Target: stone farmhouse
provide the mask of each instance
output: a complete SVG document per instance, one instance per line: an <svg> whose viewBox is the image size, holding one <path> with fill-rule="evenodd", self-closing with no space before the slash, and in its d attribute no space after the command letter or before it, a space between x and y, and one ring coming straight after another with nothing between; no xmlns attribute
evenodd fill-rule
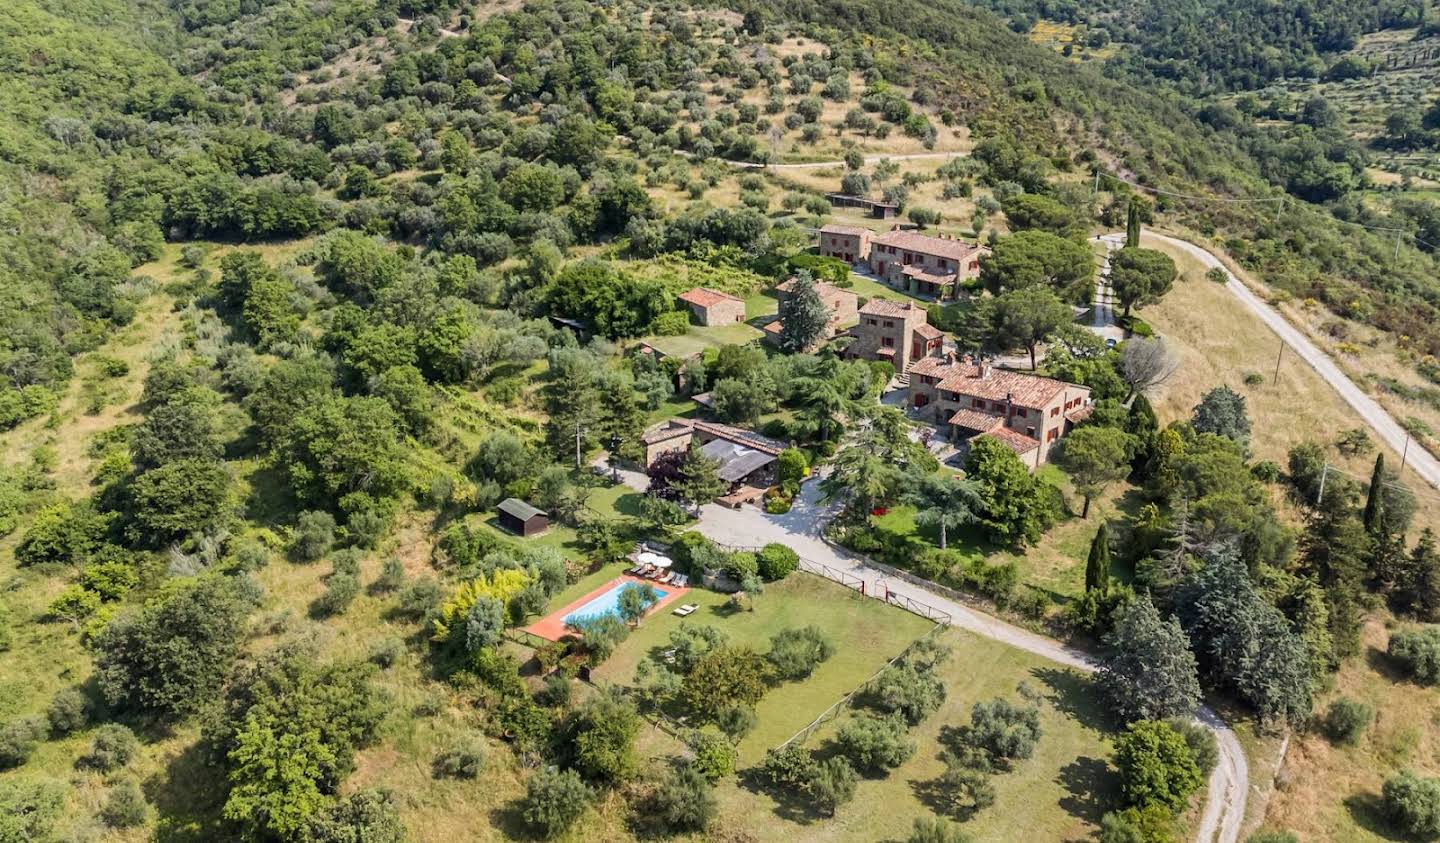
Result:
<svg viewBox="0 0 1440 843"><path fill-rule="evenodd" d="M991 436L1011 447L1032 470L1048 460L1049 452L1056 442L1093 411L1089 388L1046 377L995 368L988 363L948 355L920 359L911 368L907 405L915 416L940 426L954 442L967 443L981 436Z"/></svg>
<svg viewBox="0 0 1440 843"><path fill-rule="evenodd" d="M774 483L774 473L779 454L788 446L784 443L748 430L720 423L688 419L673 419L646 430L642 437L645 464L648 468L663 453L688 449L694 443L707 456L720 462L719 477L731 485L732 492L741 487L750 487L761 491Z"/></svg>
<svg viewBox="0 0 1440 843"><path fill-rule="evenodd" d="M858 296L851 291L823 281L816 281L815 286L816 292L829 313L829 319L826 338L835 336L845 327L853 325L859 320L858 309ZM778 318L763 326L764 341L777 344L783 327L783 322ZM775 287L776 296L782 304L789 298L794 288L795 279L793 277Z"/></svg>
<svg viewBox="0 0 1440 843"><path fill-rule="evenodd" d="M828 225L820 229L820 254L867 267L889 285L914 295L943 299L955 297L959 282L978 276L980 258L989 252L988 248L945 236L933 236L898 228L875 236L867 229L842 225Z"/></svg>
<svg viewBox="0 0 1440 843"><path fill-rule="evenodd" d="M678 298L688 306L696 321L703 326L713 326L745 321L745 302L737 297L705 287L696 287L682 294Z"/></svg>
<svg viewBox="0 0 1440 843"><path fill-rule="evenodd" d="M944 334L929 324L926 309L915 302L902 302L875 297L858 310L859 322L849 333L854 339L845 352L847 357L886 361L894 365L897 374L906 373L919 359L943 353Z"/></svg>

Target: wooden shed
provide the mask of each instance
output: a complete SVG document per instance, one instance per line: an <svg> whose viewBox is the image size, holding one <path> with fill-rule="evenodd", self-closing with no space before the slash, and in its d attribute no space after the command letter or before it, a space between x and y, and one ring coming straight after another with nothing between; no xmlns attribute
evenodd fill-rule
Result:
<svg viewBox="0 0 1440 843"><path fill-rule="evenodd" d="M507 498L498 505L498 521L504 528L519 535L528 537L545 531L548 527L548 515L543 511L517 498Z"/></svg>

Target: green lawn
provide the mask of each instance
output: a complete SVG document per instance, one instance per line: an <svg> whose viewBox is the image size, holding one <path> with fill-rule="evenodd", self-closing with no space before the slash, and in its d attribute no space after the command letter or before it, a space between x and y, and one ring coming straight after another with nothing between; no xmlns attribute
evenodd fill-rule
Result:
<svg viewBox="0 0 1440 843"><path fill-rule="evenodd" d="M997 794L996 803L962 824L975 841L1074 841L1090 839L1102 815L1118 802L1117 778L1108 761L1112 748L1100 716L1100 707L1087 678L1022 651L952 628L941 635L954 649L943 671L948 697L938 712L909 732L919 748L911 760L884 778L862 779L855 797L834 819L787 815L769 796L726 783L720 787L722 827L744 830L758 840L891 841L907 838L915 818L934 813L931 783L944 769L940 756L942 733L968 724L974 703L1002 696L1020 703L1017 687L1023 683L1039 696L1043 733L1033 757L992 778ZM808 745L821 749L844 718L817 731Z"/></svg>
<svg viewBox="0 0 1440 843"><path fill-rule="evenodd" d="M732 643L748 645L760 652L768 650L771 636L784 629L816 624L828 633L837 652L803 682L785 682L769 691L756 710L759 725L740 745L741 766L757 763L767 749L784 741L867 678L933 626L930 622L815 576L799 573L769 586L754 602L754 611L728 612L726 595L695 588L683 600L701 605L699 611L683 620L667 612L649 617L593 675L596 682L629 683L639 662L666 645L670 632L683 624L711 624L725 632ZM553 605L564 605L563 595Z"/></svg>
<svg viewBox="0 0 1440 843"><path fill-rule="evenodd" d="M764 333L753 325L743 322L737 322L722 325L705 327L692 325L686 334L677 336L651 336L643 340L668 356L674 356L684 358L711 348L718 348L724 345L741 345L760 339Z"/></svg>
<svg viewBox="0 0 1440 843"><path fill-rule="evenodd" d="M982 558L989 564L1014 563L1018 567L1022 583L1048 593L1054 599L1062 602L1083 592L1085 566L1091 541L1103 518L1122 518L1133 502L1124 495L1126 488L1118 483L1093 502L1088 519L1078 518L1082 501L1069 493L1068 479L1057 468L1048 465L1040 467L1041 477L1066 491L1076 514L1066 516L1043 535L1037 544L1018 549L997 547L988 543L974 527L948 531L947 547L969 558ZM873 518L875 526L904 535L917 535L938 548L938 528L917 526L914 520L915 509L909 505L889 508L886 515ZM1111 575L1122 581L1128 581L1133 573L1116 561Z"/></svg>

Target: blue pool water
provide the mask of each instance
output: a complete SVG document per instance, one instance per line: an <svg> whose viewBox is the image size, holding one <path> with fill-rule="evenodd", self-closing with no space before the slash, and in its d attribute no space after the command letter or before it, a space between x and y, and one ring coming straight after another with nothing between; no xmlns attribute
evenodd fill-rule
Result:
<svg viewBox="0 0 1440 843"><path fill-rule="evenodd" d="M566 625L607 614L619 615L618 602L621 593L626 590L640 587L637 583L626 581L617 584L564 616L563 621ZM652 585L658 602L666 597L669 592L657 585Z"/></svg>

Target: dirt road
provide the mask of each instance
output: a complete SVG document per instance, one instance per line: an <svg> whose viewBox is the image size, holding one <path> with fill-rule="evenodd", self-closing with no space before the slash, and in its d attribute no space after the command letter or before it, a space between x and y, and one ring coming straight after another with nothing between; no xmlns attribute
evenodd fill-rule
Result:
<svg viewBox="0 0 1440 843"><path fill-rule="evenodd" d="M773 163L769 164L723 159L727 163L738 168L747 169L793 170L802 169L813 169L845 166L844 160L794 163ZM892 155L873 155L865 157L865 164L874 164L884 159L897 162L911 160L944 159L959 157L968 157L970 153L966 152L954 151L950 152L934 152Z"/></svg>
<svg viewBox="0 0 1440 843"><path fill-rule="evenodd" d="M821 538L822 525L834 515L835 507L821 501L816 480L805 483L790 512L775 516L749 506L736 510L713 504L705 506L697 530L715 541L730 545L753 546L776 542L789 546L801 556L864 580L867 594L883 594L885 590L939 608L952 616L952 625L1084 672L1093 673L1098 667L1092 655L1067 646L1059 641L1025 630L909 582L895 578L866 564L864 559L837 549ZM1201 708L1195 718L1216 736L1219 761L1210 776L1207 799L1194 839L1196 843L1239 843L1250 785L1247 759L1233 731L1210 708Z"/></svg>
<svg viewBox="0 0 1440 843"><path fill-rule="evenodd" d="M1330 384L1383 441L1398 453L1405 453L1406 467L1434 487L1440 488L1440 461L1417 443L1409 442L1407 447L1408 434L1392 416L1342 371L1330 357L1229 271L1218 257L1199 245L1179 238L1147 231L1143 236L1158 240L1193 256L1208 268L1218 268L1226 274L1228 290L1270 327L1293 352L1299 356Z"/></svg>

